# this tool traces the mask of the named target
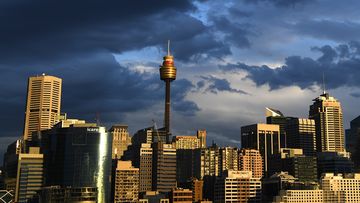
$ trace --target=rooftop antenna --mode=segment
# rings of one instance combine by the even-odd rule
[[[325,75],[323,71],[323,94],[326,94],[325,83]]]
[[[167,54],[169,57],[170,55],[170,40],[168,40]]]

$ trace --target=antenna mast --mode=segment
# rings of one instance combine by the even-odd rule
[[[170,56],[170,40],[168,40],[168,44],[167,55]]]
[[[323,94],[326,94],[325,83],[325,75],[323,71]]]

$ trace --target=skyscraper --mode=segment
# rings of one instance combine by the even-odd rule
[[[309,118],[315,120],[316,134],[316,143],[318,152],[324,152],[328,151],[333,152],[344,152],[344,138],[343,119],[342,110],[340,102],[333,97],[328,94],[324,92],[323,94],[313,100],[314,102],[310,107],[309,114]]]
[[[291,118],[287,120],[286,128],[287,138],[288,148],[294,148],[303,149],[303,151],[304,155],[309,156],[315,156],[316,154],[316,139],[315,122],[313,119],[295,118]]]
[[[269,124],[275,124],[279,125],[280,135],[280,147],[282,148],[286,148],[287,146],[287,133],[285,128],[287,121],[289,118],[290,117],[285,117],[281,111],[274,109],[266,107],[266,123]]]
[[[126,151],[128,147],[131,143],[131,138],[129,135],[128,130],[128,126],[126,125],[114,125],[110,128],[109,132],[112,136],[112,159],[121,159],[124,153],[124,151]]]
[[[159,142],[152,144],[153,152],[152,185],[153,185],[152,189],[157,190],[161,192],[169,192],[176,187],[176,148],[171,144],[166,144]]]
[[[279,129],[279,125],[269,124],[255,124],[253,125],[245,126],[241,127],[241,142],[242,148],[246,148],[259,150],[261,155],[263,159],[265,176],[267,175],[268,169],[268,163],[272,155],[280,152],[280,142]]]
[[[170,47],[170,40],[168,43],[168,51],[167,55],[163,57],[163,63],[159,70],[160,74],[160,79],[164,81],[166,86],[165,93],[165,104],[164,123],[164,128],[168,135],[170,134],[170,82],[171,82],[176,79],[176,68],[174,65],[174,57],[170,54],[170,50],[169,45]]]
[[[62,79],[52,76],[43,74],[39,76],[30,77],[28,81],[27,97],[26,106],[25,121],[24,132],[23,136],[25,140],[32,141],[32,133],[38,131],[46,129],[50,129],[58,120],[60,114],[61,98],[61,93]]]

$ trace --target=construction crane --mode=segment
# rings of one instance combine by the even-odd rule
[[[161,141],[160,136],[158,131],[156,123],[154,119],[152,119],[153,125],[154,130],[157,136],[157,139],[160,144]]]

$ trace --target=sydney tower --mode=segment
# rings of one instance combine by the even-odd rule
[[[170,53],[170,41],[168,41],[168,51],[167,55],[163,57],[163,63],[160,67],[159,72],[160,70],[160,79],[164,81],[166,86],[165,93],[165,107],[164,120],[165,130],[168,136],[170,133],[170,83],[174,80],[176,79],[176,68],[174,65],[174,58]]]

